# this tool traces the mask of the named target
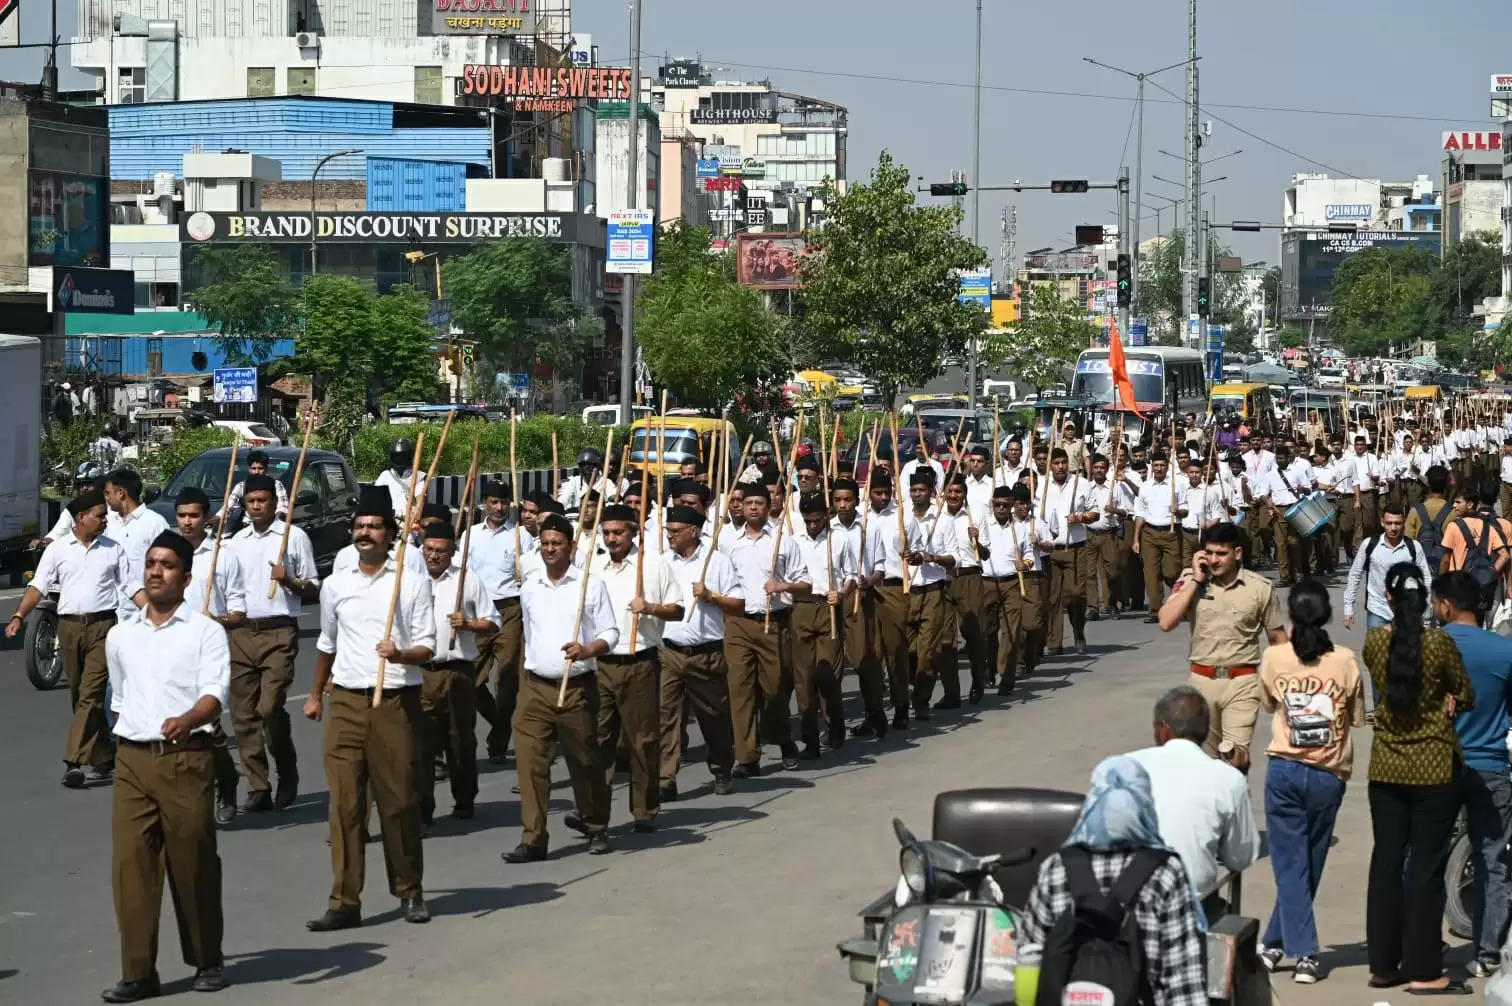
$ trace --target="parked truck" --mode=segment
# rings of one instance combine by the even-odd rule
[[[0,413],[4,418],[0,425],[0,578],[8,578],[14,586],[27,566],[29,542],[40,536],[42,348],[39,338],[0,333]]]

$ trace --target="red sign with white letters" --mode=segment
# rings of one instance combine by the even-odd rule
[[[704,179],[706,192],[739,192],[743,183],[741,178],[730,176],[731,177],[708,178]]]

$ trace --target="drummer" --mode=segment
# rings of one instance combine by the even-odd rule
[[[1311,466],[1303,459],[1293,460],[1290,445],[1278,444],[1276,448],[1276,465],[1256,478],[1254,492],[1262,499],[1261,518],[1270,528],[1275,541],[1279,575],[1276,586],[1283,589],[1293,585],[1306,568],[1301,561],[1302,538],[1286,517],[1288,510],[1313,490]]]

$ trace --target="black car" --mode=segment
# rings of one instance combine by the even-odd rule
[[[295,447],[269,447],[260,449],[269,457],[269,473],[291,490],[295,522],[309,535],[320,575],[328,574],[336,553],[348,543],[350,522],[357,503],[359,483],[347,459],[335,452],[311,449],[307,455],[298,493],[292,492],[292,480],[300,451]],[[147,494],[150,508],[164,517],[170,527],[174,527],[176,498],[185,487],[198,487],[210,498],[212,514],[220,509],[231,448],[214,448],[196,456],[164,487],[150,487]],[[239,451],[233,483],[242,482],[247,476],[246,451]]]

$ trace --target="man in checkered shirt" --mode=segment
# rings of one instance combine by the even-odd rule
[[[1194,894],[1182,862],[1173,852],[1147,879],[1131,907],[1142,937],[1148,975],[1156,1006],[1207,1006],[1204,946]],[[1080,817],[1064,847],[1079,846],[1089,851],[1094,875],[1102,891],[1108,891],[1139,849],[1166,849],[1159,836],[1156,813],[1148,775],[1138,763],[1125,755],[1103,760],[1093,772],[1091,786]],[[1043,943],[1058,918],[1072,907],[1073,899],[1061,852],[1054,853],[1042,864],[1028,904],[1023,942]]]

